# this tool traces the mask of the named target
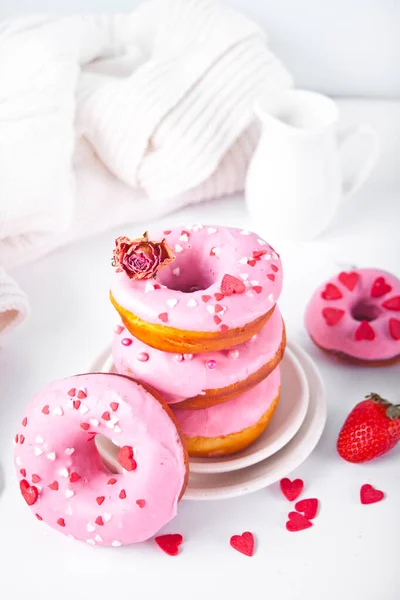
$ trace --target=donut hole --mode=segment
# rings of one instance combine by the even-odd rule
[[[117,460],[117,456],[120,449],[121,448],[112,441],[112,440],[101,434],[97,434],[94,439],[96,448],[99,455],[104,466],[110,473],[114,474],[123,473],[122,469]]]
[[[161,269],[157,274],[157,281],[171,290],[179,291],[185,293],[192,293],[201,290],[207,290],[215,281],[215,274],[204,265],[197,263],[194,260],[185,262],[185,264],[180,264],[175,260],[173,264]]]
[[[357,321],[369,321],[367,322],[373,321],[378,318],[381,313],[382,312],[378,306],[369,303],[365,300],[362,300],[356,304],[352,309],[351,314],[353,318]]]

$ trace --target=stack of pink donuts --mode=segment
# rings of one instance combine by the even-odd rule
[[[115,255],[116,272],[111,285],[111,299],[123,320],[115,329],[112,351],[114,365],[119,373],[133,377],[158,391],[170,406],[182,430],[190,456],[213,457],[237,452],[252,443],[266,428],[279,401],[280,387],[279,365],[285,349],[285,332],[283,320],[276,304],[282,285],[282,270],[280,258],[268,243],[255,234],[241,229],[195,225],[150,233],[138,240],[118,239]],[[161,259],[152,278],[134,276],[151,271],[159,253]],[[133,247],[135,259],[131,262],[129,252]],[[137,260],[138,250],[144,254],[141,261]]]

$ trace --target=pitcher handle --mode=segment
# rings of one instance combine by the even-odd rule
[[[342,197],[343,201],[348,198],[361,188],[366,181],[377,162],[379,155],[379,140],[377,132],[372,127],[367,124],[360,124],[349,128],[345,133],[344,133],[339,136],[339,147],[341,151],[343,146],[352,140],[362,136],[367,138],[369,145],[369,151],[363,163],[358,170],[343,184]]]

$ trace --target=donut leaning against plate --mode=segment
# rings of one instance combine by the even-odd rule
[[[305,313],[305,325],[313,342],[322,349],[336,357],[355,363],[370,366],[381,366],[395,363],[400,360],[400,281],[393,274],[377,269],[358,269],[350,272],[342,272],[321,285],[313,295]]]
[[[277,306],[272,315],[260,332],[244,343],[229,349],[199,354],[183,354],[167,353],[150,347],[131,335],[122,325],[116,325],[112,350],[113,364],[118,372],[135,378],[156,389],[169,404],[173,404],[179,408],[198,409],[204,408],[228,401],[258,384],[274,370],[283,357],[286,341],[284,324]]]
[[[18,472],[21,494],[37,518],[59,531],[94,546],[120,546],[148,539],[175,516],[179,500],[184,492],[188,476],[188,456],[174,417],[166,404],[138,382],[125,376],[101,373],[75,376],[53,382],[36,395],[27,408],[15,441],[15,462]],[[94,439],[99,434],[112,440],[119,448],[115,461],[120,472],[110,472],[102,461]]]
[[[268,243],[255,234],[245,230],[213,226],[194,225],[156,232],[150,232],[135,240],[123,237],[117,239],[113,257],[113,264],[116,269],[111,282],[110,297],[124,324],[130,333],[150,346],[167,352],[184,353],[198,353],[225,349],[244,342],[249,339],[262,328],[271,316],[282,288],[282,270],[280,258]]]

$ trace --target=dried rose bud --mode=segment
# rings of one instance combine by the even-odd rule
[[[142,238],[133,239],[123,236],[116,238],[116,246],[113,252],[112,266],[123,269],[128,276],[133,279],[146,279],[153,278],[161,267],[165,266],[174,260],[174,255],[164,239],[160,242],[155,242],[149,241],[147,232],[145,232]]]

